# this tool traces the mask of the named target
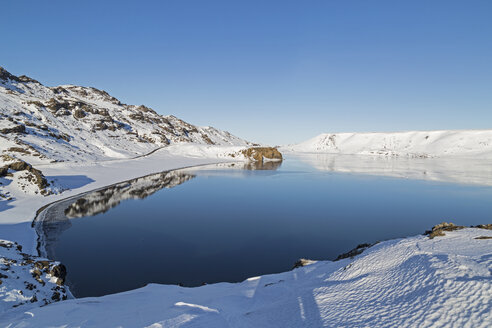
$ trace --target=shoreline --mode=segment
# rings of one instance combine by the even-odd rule
[[[219,162],[186,166],[158,172],[151,173],[134,178],[121,181],[93,189],[85,191],[75,195],[69,196],[65,198],[57,200],[43,206],[37,210],[34,218],[31,223],[31,226],[34,230],[37,237],[36,248],[37,256],[49,258],[43,242],[46,240],[46,236],[41,228],[43,224],[47,219],[46,217],[47,211],[54,207],[55,212],[60,209],[56,207],[69,201],[73,202],[82,197],[91,193],[107,189],[124,183],[128,183],[134,180],[144,178],[157,174],[170,173],[176,171],[215,165],[219,164],[238,163],[238,161],[230,161],[228,162]],[[71,219],[66,218],[67,220]]]
[[[185,288],[173,285],[149,284],[144,287],[123,292],[96,297],[89,297],[53,303],[46,307],[29,308],[30,317],[20,312],[8,312],[0,322],[21,324],[25,327],[52,326],[84,326],[90,316],[92,323],[101,326],[129,326],[150,327],[157,323],[166,326],[185,316],[191,316],[196,326],[223,326],[225,322],[234,327],[234,322],[243,322],[245,327],[256,327],[266,325],[274,314],[278,326],[359,326],[362,320],[370,326],[405,326],[409,325],[426,326],[430,314],[436,322],[485,327],[490,323],[490,254],[490,242],[492,231],[475,228],[465,228],[459,231],[446,231],[444,236],[433,238],[421,235],[384,241],[367,249],[362,253],[336,261],[313,261],[289,271],[252,277],[238,283],[217,283],[194,288]],[[136,316],[137,313],[147,313],[145,317]],[[456,299],[462,300],[457,308]]]

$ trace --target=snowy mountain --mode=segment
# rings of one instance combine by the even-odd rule
[[[175,145],[192,145],[201,146],[203,152],[214,146],[244,148],[253,144],[223,131],[210,127],[200,127],[190,124],[171,115],[163,116],[143,105],[137,106],[124,104],[104,91],[95,88],[66,85],[54,87],[48,87],[27,76],[15,76],[0,67],[0,185],[7,186],[13,181],[16,190],[32,194],[47,194],[59,192],[43,175],[41,167],[54,162],[81,163],[131,158],[147,155],[158,149]],[[0,199],[12,199],[12,194],[3,187],[0,187]],[[225,156],[233,151],[226,150]]]
[[[115,158],[127,158],[145,154],[160,147],[172,144],[189,143],[209,145],[224,145],[247,146],[252,144],[226,132],[210,127],[200,127],[190,124],[171,115],[163,116],[143,105],[139,106],[124,104],[104,91],[95,88],[66,85],[54,87],[47,87],[35,80],[23,75],[16,77],[0,67],[0,151],[5,155],[22,159],[29,163],[34,164],[56,161],[76,161],[101,160]]]
[[[281,147],[282,151],[343,154],[378,155],[385,156],[399,156],[424,158],[429,157],[469,157],[492,158],[492,130],[463,130],[459,131],[417,131],[386,133],[346,133],[322,134],[304,142],[298,144]]]

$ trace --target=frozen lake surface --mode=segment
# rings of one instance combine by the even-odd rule
[[[288,156],[282,164],[268,163],[263,167],[220,164],[148,176],[85,195],[81,199],[62,202],[52,216],[58,218],[43,225],[48,256],[64,263],[68,270],[67,280],[75,297],[96,296],[134,289],[150,283],[177,284],[196,287],[204,283],[237,282],[253,276],[290,270],[298,258],[330,260],[360,244],[420,234],[434,225],[446,221],[462,225],[474,225],[492,222],[492,177],[488,163],[429,159],[380,159],[364,156],[305,155],[301,157]]]

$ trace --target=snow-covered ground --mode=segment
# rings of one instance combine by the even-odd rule
[[[241,283],[233,284],[223,283],[194,288],[159,285],[149,285],[143,288],[123,293],[96,298],[73,299],[20,313],[8,313],[0,318],[0,326],[6,327],[241,327],[491,327],[492,321],[492,239],[476,239],[480,237],[492,238],[492,230],[471,228],[457,231],[446,232],[446,236],[429,239],[426,235],[382,242],[368,249],[358,256],[334,262],[327,261],[319,262],[284,273],[251,278]]]
[[[299,144],[283,146],[280,151],[344,154],[374,155],[385,156],[402,156],[414,158],[439,157],[475,157],[492,159],[492,130],[468,130],[448,131],[417,131],[386,133],[346,133],[322,134]]]

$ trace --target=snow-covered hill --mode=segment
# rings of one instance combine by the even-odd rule
[[[223,147],[225,156],[253,144],[223,131],[210,127],[199,127],[188,123],[173,116],[162,116],[146,106],[125,105],[104,91],[93,88],[68,85],[48,87],[27,76],[14,76],[0,66],[0,201],[12,199],[17,191],[32,194],[49,194],[60,190],[44,177],[42,170],[45,165],[56,162],[83,163],[133,158],[146,155],[156,150],[175,145],[197,146],[193,151],[209,152],[210,147]]]
[[[183,121],[174,116],[162,116],[146,106],[125,105],[104,91],[93,88],[68,85],[48,87],[26,76],[16,77],[0,67],[0,151],[4,154],[21,158],[34,165],[48,161],[76,161],[97,160],[113,158],[126,158],[147,153],[159,147],[177,143],[190,143],[201,144],[246,146],[251,144],[226,132],[210,127],[198,127]]]
[[[386,133],[346,133],[322,134],[304,142],[298,144],[281,147],[281,151],[308,152],[316,152],[340,154],[349,154],[395,156],[416,157],[422,158],[429,157],[469,157],[492,158],[492,130],[462,130],[458,131],[417,131]]]
[[[222,283],[193,288],[152,284],[140,289],[101,297],[68,300],[43,307],[26,306],[20,311],[13,310],[0,315],[0,326],[5,327],[207,327],[475,327],[490,327],[492,323],[492,288],[491,283],[492,261],[492,230],[471,228],[446,233],[431,239],[426,235],[382,242],[365,250],[362,254],[334,262],[328,261],[317,262],[283,273],[251,278],[241,283],[234,284]]]

